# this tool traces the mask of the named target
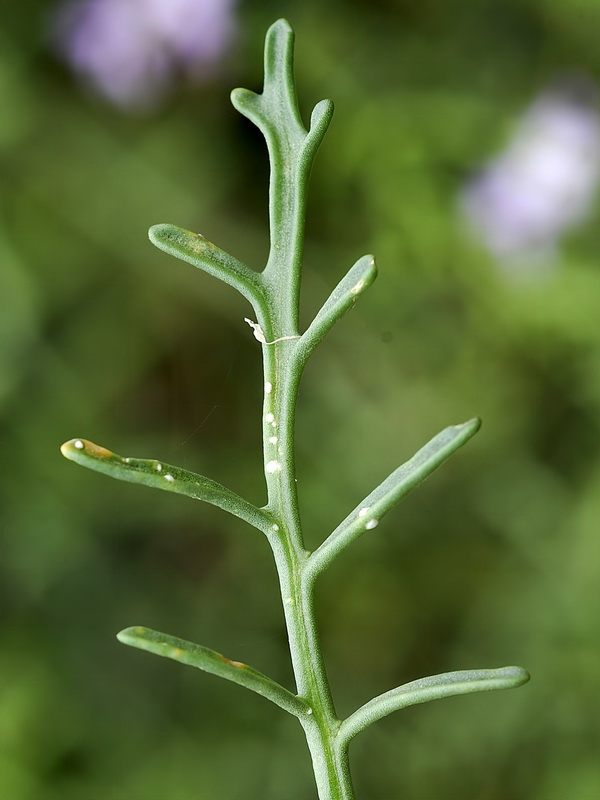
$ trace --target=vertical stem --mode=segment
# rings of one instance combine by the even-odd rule
[[[255,307],[266,342],[263,346],[264,398],[262,422],[264,465],[268,496],[267,509],[274,521],[269,536],[278,572],[297,692],[310,705],[306,717],[302,721],[312,758],[320,800],[354,800],[345,747],[337,737],[341,722],[336,715],[323,660],[314,613],[314,582],[305,568],[309,554],[304,545],[299,514],[295,472],[294,416],[303,361],[294,357],[298,345],[299,292],[304,222],[308,179],[314,156],[331,117],[332,105],[326,102],[315,107],[308,132],[303,126],[298,109],[293,74],[293,33],[286,21],[280,20],[269,29],[265,45],[265,81],[262,96],[237,89],[232,95],[233,104],[261,128],[267,142],[270,164],[269,214],[271,246],[267,265],[259,277],[265,293]]]
[[[271,246],[267,264],[262,274],[263,281],[277,300],[278,318],[276,324],[274,338],[298,333],[298,319],[301,265],[303,250],[304,223],[306,206],[306,190],[311,163],[304,161],[297,162],[291,153],[278,151],[278,143],[274,143],[269,150],[271,166],[270,201],[270,238]]]
[[[315,618],[314,595],[314,581],[305,568],[309,554],[304,545],[299,514],[295,472],[294,432],[296,401],[301,371],[292,355],[298,343],[294,339],[263,346],[265,385],[263,413],[264,460],[268,494],[267,508],[274,520],[270,540],[278,572],[293,669],[298,693],[310,706],[309,713],[301,720],[311,755],[320,800],[354,800],[349,770],[346,746],[342,746],[336,737],[341,723],[336,714],[326,672]]]

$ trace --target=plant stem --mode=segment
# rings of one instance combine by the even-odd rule
[[[293,354],[298,347],[298,340],[288,340],[272,345],[263,345],[265,377],[265,395],[263,413],[264,456],[268,493],[268,503],[265,509],[271,514],[274,521],[269,538],[277,567],[297,694],[308,703],[309,711],[301,719],[311,755],[320,800],[354,800],[349,770],[346,745],[340,745],[336,738],[341,724],[336,714],[326,672],[315,618],[314,579],[306,568],[310,553],[305,549],[301,527],[296,486],[294,455],[294,436],[296,401],[301,371]]]

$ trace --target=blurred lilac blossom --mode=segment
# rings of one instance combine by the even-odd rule
[[[547,263],[556,252],[556,245],[561,235],[583,221],[589,213],[600,178],[600,122],[595,93],[587,84],[573,82],[541,94],[519,123],[507,149],[467,185],[461,196],[462,209],[470,225],[482,239],[490,252],[504,264]]]
[[[237,0],[70,0],[59,7],[56,20],[58,46],[77,73],[112,102],[122,107],[145,108],[154,106],[171,87],[178,73],[183,72],[196,79],[209,76],[220,58],[232,42],[236,31],[234,7]]]

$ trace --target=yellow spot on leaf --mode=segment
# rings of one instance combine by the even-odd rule
[[[236,661],[229,659],[221,654],[217,654],[220,659],[225,663],[229,665],[237,668],[244,669],[248,668],[246,664]]]
[[[115,454],[111,451],[101,446],[97,445],[92,442],[84,441],[85,445],[85,452],[94,457],[99,458],[112,458]]]

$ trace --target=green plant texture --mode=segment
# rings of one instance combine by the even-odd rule
[[[166,224],[151,227],[150,240],[158,247],[235,287],[252,305],[254,319],[245,319],[262,349],[264,376],[262,424],[267,502],[261,508],[208,478],[156,460],[125,458],[83,439],[72,439],[61,448],[66,457],[89,468],[123,480],[182,494],[218,506],[263,532],[271,546],[278,575],[296,686],[293,692],[253,668],[199,645],[143,627],[129,627],[117,635],[123,643],[187,664],[254,690],[297,718],[306,734],[320,800],[350,800],[354,798],[347,751],[354,736],[382,717],[408,706],[454,695],[519,686],[528,680],[528,673],[520,667],[456,671],[415,680],[376,697],[342,720],[338,717],[329,684],[316,622],[314,597],[317,578],[345,548],[363,534],[375,530],[386,513],[476,433],[481,423],[476,419],[446,428],[370,492],[312,553],[306,548],[300,518],[295,474],[294,433],[297,398],[302,372],[313,350],[373,282],[377,274],[373,256],[362,256],[342,279],[304,332],[299,331],[299,305],[303,233],[308,180],[314,159],[332,117],[333,103],[325,100],[315,105],[307,131],[299,115],[293,75],[293,33],[288,23],[281,19],[270,28],[266,36],[264,89],[262,95],[240,88],[231,93],[234,107],[259,127],[267,142],[271,171],[269,196],[270,250],[266,267],[258,273],[197,234]]]

